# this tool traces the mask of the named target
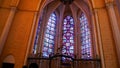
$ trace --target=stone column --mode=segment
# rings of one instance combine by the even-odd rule
[[[38,12],[35,12],[34,15],[34,17],[31,29],[30,35],[28,43],[26,50],[26,52],[24,62],[24,67],[26,64],[29,53],[30,49],[29,51],[32,39],[33,32],[34,30],[35,24],[37,17]]]
[[[7,20],[6,19],[6,24],[5,25],[2,33],[0,39],[0,55],[1,53],[3,48],[7,37],[8,35],[8,33],[12,23],[16,10],[16,7],[11,7],[10,12],[10,13]]]
[[[106,3],[106,5],[108,13],[110,19],[110,23],[111,25],[114,38],[116,46],[118,59],[119,63],[119,67],[120,65],[120,32],[117,19],[116,14],[115,16],[114,3],[112,2],[110,3]]]
[[[46,27],[47,23],[46,23],[48,19],[47,8],[44,8],[42,16],[42,21],[40,27],[40,34],[38,35],[40,35],[38,40],[37,51],[36,53],[40,53],[42,57],[42,51],[44,38],[44,34]]]
[[[59,28],[58,33],[58,43],[57,48],[61,48],[62,48],[63,44],[63,39],[62,41],[63,37],[62,35],[63,33],[62,29],[63,31],[63,19],[65,8],[65,7],[64,5],[62,9],[61,10],[59,18],[60,17],[58,20],[59,22],[58,30]],[[61,50],[62,50],[63,49],[61,49]],[[60,66],[59,65],[59,67],[60,67]]]
[[[78,26],[81,26],[79,25],[79,20],[78,20],[78,17],[76,15],[77,12],[76,12],[72,10],[73,13],[73,19],[75,20],[73,22],[74,22],[74,39],[73,40],[74,40],[74,45],[73,46],[74,47],[74,55],[76,55],[76,58],[80,57],[78,56],[78,53],[80,53],[80,44],[78,42],[80,42],[79,31],[78,31]],[[74,57],[75,57],[75,56]]]
[[[56,38],[57,42],[57,44],[56,49],[57,47],[57,51],[59,54],[59,50],[58,49],[62,47],[62,39],[61,41],[62,37],[62,24],[63,26],[62,22],[64,22],[62,20],[63,12],[60,12],[60,15],[58,20],[57,18],[58,22],[58,27],[57,31],[58,29],[57,33],[58,32],[56,36],[57,36],[57,40]],[[62,10],[63,10],[63,9],[62,8]]]
[[[97,38],[96,36],[97,39],[95,40],[98,40],[98,45],[96,45],[97,49],[96,47],[97,50],[99,48],[100,52],[101,62],[102,68],[105,68],[105,64],[104,57],[103,48],[101,36],[100,24],[99,23],[98,13],[99,9],[94,9],[94,13],[95,21],[94,26],[96,22],[96,28]],[[97,51],[97,52],[98,52],[99,51]]]
[[[97,10],[98,9],[92,11],[92,17],[91,15],[92,19],[92,23],[93,21],[92,26],[94,28],[90,28],[92,29],[91,33],[94,35],[92,35],[93,39],[92,37],[93,41],[92,42],[94,50],[95,51],[92,51],[96,53],[93,53],[95,58],[96,58],[100,57],[99,44],[97,35],[98,35],[99,30],[97,30],[97,23],[95,23],[99,20],[97,20],[97,16],[95,16],[95,14]]]

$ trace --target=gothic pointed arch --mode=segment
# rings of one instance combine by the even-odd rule
[[[63,31],[63,34],[62,32],[63,37],[62,42],[63,40],[62,45],[62,54],[68,55],[72,57],[74,57],[74,21],[72,16],[69,15],[65,17],[63,21],[63,29],[62,27]],[[67,58],[62,58],[65,59]]]
[[[11,63],[15,64],[15,59],[13,55],[8,55],[8,57],[7,55],[3,61],[3,63]]]
[[[91,32],[90,28],[87,17],[86,16],[84,13],[81,13],[79,20],[80,22],[80,36],[81,48],[80,46],[81,50],[81,53],[80,51],[81,55],[81,58],[85,59],[89,59],[92,58],[92,53],[91,48],[92,50],[92,45]]]
[[[84,22],[88,22],[87,25],[88,26],[89,26],[90,31],[91,29],[91,22],[90,9],[88,5],[85,4],[88,4],[83,1],[79,2],[75,0],[71,5],[65,5],[59,1],[57,0],[56,1],[52,1],[46,4],[46,6],[44,8],[42,18],[43,16],[42,20],[43,18],[42,24],[40,26],[42,26],[41,28],[39,27],[37,31],[39,31],[41,32],[39,36],[36,35],[36,39],[37,41],[39,37],[39,41],[34,43],[38,43],[39,46],[38,47],[37,45],[38,49],[39,50],[35,49],[37,47],[34,47],[34,50],[38,51],[38,53],[42,54],[43,57],[49,57],[49,55],[53,54],[58,51],[56,50],[60,48],[58,47],[62,47],[62,49],[61,53],[64,54],[69,55],[73,57],[78,53],[82,54],[82,49],[76,47],[81,47],[82,45],[82,42],[81,41],[78,41],[81,40],[83,39],[81,38],[82,39],[78,38],[80,39],[78,40],[78,39],[76,39],[78,35],[77,36],[77,31],[80,30],[78,34],[81,34],[80,36],[82,37],[81,28],[84,28],[80,26],[82,25],[77,26],[78,24],[82,24],[77,22],[81,22],[82,19],[80,20],[80,13],[82,16],[82,12],[84,14],[81,18],[85,17],[85,19],[88,20]],[[57,26],[58,28],[54,28],[55,30],[57,29],[58,31],[56,32],[60,32],[59,33],[55,33],[56,36],[58,36],[56,40],[53,41],[55,42],[53,43],[49,42],[52,40],[52,41],[54,40],[49,37],[51,37],[51,26],[49,20],[51,16],[51,14],[53,11],[58,12],[57,20],[58,24],[58,27],[56,24],[52,24],[56,27]],[[89,49],[90,54],[89,52],[90,55],[89,55],[91,58],[91,52]],[[90,43],[93,41],[90,39],[91,42]],[[74,9],[71,8],[74,7]],[[55,44],[56,41],[57,44]],[[62,8],[62,13],[61,11]],[[78,51],[80,52],[75,52]],[[78,17],[79,19],[77,19]],[[74,20],[75,18],[75,22]],[[83,40],[84,38],[85,38],[84,36]],[[81,42],[80,44],[79,42],[80,42]],[[92,45],[91,43],[90,45]],[[53,7],[54,6],[56,7]],[[74,11],[75,10],[77,11]],[[74,44],[75,43],[77,44]],[[57,49],[54,49],[55,48]],[[81,56],[82,58],[82,55]],[[39,29],[40,28],[40,30]],[[59,28],[59,30],[58,29]]]
[[[48,56],[54,53],[55,42],[56,28],[56,14],[53,12],[50,16],[48,21],[47,24],[46,29],[44,35],[43,47],[42,52],[42,56],[45,57],[50,57]]]

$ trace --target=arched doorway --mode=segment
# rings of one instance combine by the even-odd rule
[[[29,67],[30,68],[38,68],[38,65],[35,63],[31,63]]]
[[[2,66],[2,68],[14,68],[15,60],[13,56],[12,55],[8,55],[3,61]]]

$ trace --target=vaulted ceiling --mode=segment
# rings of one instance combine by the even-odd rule
[[[59,15],[63,15],[63,17],[67,15],[69,15],[74,16],[75,14],[75,16],[80,15],[81,12],[83,12],[87,15],[89,15],[86,17],[91,18],[89,17],[90,15],[90,9],[88,1],[84,0],[72,0],[74,1],[70,0],[71,2],[72,3],[67,2],[69,3],[66,3],[60,0],[50,0],[46,2],[45,7],[46,9],[47,7],[47,11],[50,13],[54,12],[55,10]],[[67,1],[69,0],[65,0],[63,1]]]

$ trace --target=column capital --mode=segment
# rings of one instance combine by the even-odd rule
[[[100,10],[101,9],[105,9],[103,8],[96,8],[92,9],[92,11],[93,15],[94,14]]]
[[[106,9],[106,7],[100,7],[98,8],[93,8],[92,10],[93,14],[95,12],[97,12],[102,9]]]
[[[115,1],[113,0],[105,0],[105,3],[113,3]]]
[[[13,7],[12,5],[11,10],[16,10],[17,8],[18,7]]]
[[[115,3],[113,2],[107,2],[106,5],[106,7],[114,6]]]
[[[10,4],[10,6],[15,7],[17,7],[19,3],[20,0],[12,0]]]

